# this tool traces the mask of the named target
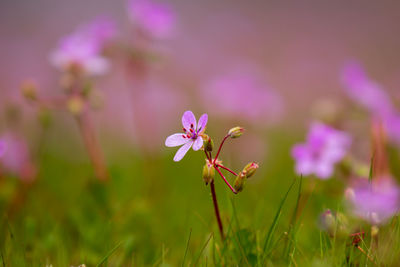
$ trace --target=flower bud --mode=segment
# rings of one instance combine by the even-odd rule
[[[215,176],[215,169],[212,163],[210,163],[207,159],[207,161],[203,168],[203,174],[202,174],[204,182],[208,185],[208,183],[212,182]]]
[[[21,86],[22,95],[27,99],[30,100],[34,101],[37,100],[37,87],[35,83],[31,81],[25,81]]]
[[[243,189],[245,185],[246,180],[247,178],[246,179],[246,174],[244,172],[240,172],[236,178],[234,184],[234,188],[236,191],[237,192],[241,192]]]
[[[84,107],[84,103],[83,99],[79,96],[72,96],[72,97],[68,99],[67,103],[67,107],[70,112],[74,115],[78,115],[83,111]]]
[[[240,137],[243,133],[244,132],[244,128],[240,127],[234,127],[229,130],[228,135],[232,138],[236,138]]]
[[[205,151],[210,152],[213,150],[214,142],[213,144],[213,140],[208,136],[209,135],[203,134],[204,148]]]
[[[259,165],[257,163],[253,162],[249,163],[244,167],[244,168],[242,172],[245,173],[247,178],[249,178],[254,175],[254,174],[259,167]]]
[[[319,225],[322,230],[326,231],[329,235],[333,237],[335,235],[339,238],[348,236],[349,230],[347,217],[342,213],[338,212],[333,212],[329,209],[320,215],[319,221]]]

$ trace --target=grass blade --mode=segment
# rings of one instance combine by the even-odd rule
[[[108,258],[122,245],[122,241],[118,243],[114,248],[109,251],[106,255],[96,266],[98,267],[102,265],[105,261],[107,261]]]
[[[278,223],[284,203],[285,203],[288,196],[295,183],[296,180],[294,179],[292,183],[281,201],[278,209],[276,213],[273,221],[270,227],[264,244],[263,249],[264,254],[266,254],[266,252],[269,248],[270,242],[271,244],[272,236]]]

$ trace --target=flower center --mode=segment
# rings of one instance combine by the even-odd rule
[[[183,128],[184,134],[181,136],[184,138],[192,139],[193,140],[197,139],[198,135],[199,136],[198,134],[201,129],[201,126],[200,129],[196,131],[193,124],[192,125],[191,123],[190,128],[188,131],[186,128]]]

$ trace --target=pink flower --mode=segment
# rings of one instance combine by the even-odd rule
[[[380,224],[384,223],[393,216],[399,212],[400,204],[400,190],[396,183],[389,177],[381,177],[381,179],[374,179],[371,183],[366,179],[360,179],[356,181],[354,185],[346,190],[346,198],[350,203],[354,214],[359,217],[368,221],[373,224]]]
[[[62,70],[67,70],[73,67],[77,67],[88,74],[97,75],[104,74],[109,68],[109,61],[101,55],[102,50],[106,42],[110,40],[115,34],[115,27],[112,21],[105,19],[98,19],[91,23],[80,27],[76,31],[62,39],[58,47],[50,56],[51,63],[56,67]]]
[[[274,121],[282,115],[283,111],[283,102],[282,98],[277,92],[273,90],[263,81],[262,76],[257,67],[249,66],[241,66],[230,70],[226,73],[211,80],[203,88],[201,94],[207,107],[214,110],[218,114],[222,116],[228,116],[236,118],[240,118],[246,120],[250,120],[259,124],[259,120],[266,121]]]
[[[350,62],[343,68],[342,73],[342,82],[345,88],[347,93],[351,99],[368,109],[374,116],[379,116],[381,119],[391,114],[394,110],[392,102],[389,95],[383,90],[379,84],[369,78],[360,64],[356,62]]]
[[[143,32],[153,38],[158,39],[164,39],[170,36],[174,30],[175,22],[175,18],[173,13],[171,9],[166,5],[158,3],[151,2],[150,0],[130,0],[128,7],[129,15],[133,23],[137,25]]]
[[[292,155],[296,161],[296,172],[300,175],[306,175],[315,174],[318,178],[325,179],[329,178],[333,173],[335,164],[340,161],[346,154],[352,141],[350,137],[346,132],[339,131],[321,123],[313,123],[307,137],[306,143],[295,145],[292,150]]]
[[[193,150],[196,151],[200,149],[203,145],[202,133],[204,133],[208,119],[208,114],[203,114],[200,118],[196,127],[196,119],[192,111],[186,111],[182,117],[182,121],[183,129],[184,133],[178,133],[171,135],[166,139],[165,144],[168,147],[174,147],[183,145],[177,152],[174,157],[174,161],[180,161],[191,147],[193,146]]]
[[[35,174],[34,166],[32,164],[29,152],[28,146],[24,139],[13,133],[7,133],[2,135],[0,141],[0,163],[2,168],[7,172],[12,174],[17,175],[22,179],[28,181],[33,179]]]

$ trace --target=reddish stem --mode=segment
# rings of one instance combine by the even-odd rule
[[[223,240],[225,239],[222,222],[219,211],[216,195],[214,181],[211,181],[210,185],[211,191],[214,207],[216,217],[218,224],[219,229],[221,237],[222,241]]]
[[[85,145],[87,149],[94,168],[95,173],[98,179],[104,181],[108,180],[108,175],[103,154],[98,142],[91,123],[90,118],[85,111],[83,113],[76,117]]]
[[[223,145],[226,140],[230,135],[226,135],[223,139],[220,145],[214,160],[214,165],[216,162],[218,157]]]
[[[227,167],[224,166],[219,164],[216,164],[216,167],[219,167],[228,171],[234,175],[236,176],[239,175],[232,170]]]
[[[211,163],[212,160],[206,150],[204,150],[206,156],[209,162],[210,161]]]
[[[224,181],[228,186],[234,194],[237,194],[236,190],[234,189],[226,179],[217,166],[215,167],[217,168],[215,168]]]

